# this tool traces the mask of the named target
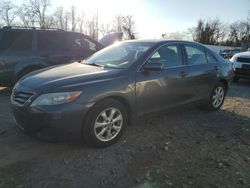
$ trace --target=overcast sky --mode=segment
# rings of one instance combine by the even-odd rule
[[[71,6],[72,4],[76,5],[78,11],[83,10],[87,13],[90,14],[98,9],[100,22],[112,22],[112,16],[119,14],[129,14],[134,16],[136,23],[136,30],[142,37],[151,38],[158,37],[163,33],[181,31],[186,31],[187,29],[196,25],[198,19],[203,18],[220,18],[223,22],[228,23],[240,20],[246,19],[250,10],[250,0],[51,0],[53,7],[62,6],[66,8]],[[22,0],[18,0],[16,1],[22,2]]]

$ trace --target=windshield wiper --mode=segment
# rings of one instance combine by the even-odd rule
[[[92,63],[85,63],[85,64],[99,67],[105,67],[101,65],[100,64]]]

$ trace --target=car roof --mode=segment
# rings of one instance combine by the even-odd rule
[[[134,40],[130,40],[124,41],[122,42],[131,43],[152,43],[156,44],[165,43],[170,42],[168,43],[175,42],[185,43],[196,44],[204,46],[201,44],[196,42],[184,40],[180,40],[164,39],[138,39]]]
[[[32,31],[41,32],[47,32],[45,33],[49,32],[53,33],[55,32],[59,33],[74,34],[80,34],[86,36],[88,36],[84,34],[79,32],[71,31],[66,31],[61,29],[53,28],[46,28],[32,27],[34,28],[30,27],[9,27],[5,26],[5,27],[0,28],[0,32],[12,31],[16,32],[14,31],[21,31],[28,32]]]
[[[239,57],[250,58],[250,52],[248,51],[245,52],[237,53],[233,56],[235,57]]]

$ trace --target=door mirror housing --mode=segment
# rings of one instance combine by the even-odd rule
[[[151,60],[147,62],[143,68],[144,71],[160,71],[164,70],[164,66],[163,63],[162,63],[158,61],[153,61]]]

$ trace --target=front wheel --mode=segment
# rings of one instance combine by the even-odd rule
[[[96,104],[90,111],[87,116],[83,126],[82,133],[83,137],[87,144],[97,147],[105,147],[111,145],[117,141],[122,135],[124,132],[126,128],[127,122],[127,118],[128,120],[126,109],[125,109],[123,104],[116,100],[112,99],[106,99]]]
[[[221,82],[221,84],[217,84],[212,91],[209,99],[208,102],[207,106],[208,110],[213,111],[220,109],[220,108],[223,104],[225,97],[225,92],[226,94],[225,87]]]

